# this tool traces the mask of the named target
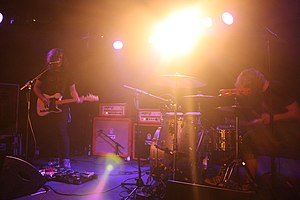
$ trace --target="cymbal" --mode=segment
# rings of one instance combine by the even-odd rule
[[[186,98],[213,98],[216,96],[201,94],[194,94],[196,95],[191,95],[183,96]]]
[[[251,110],[251,108],[249,107],[240,106],[236,105],[232,105],[234,106],[229,106],[217,107],[217,110],[228,112],[237,113],[246,112],[250,112]]]
[[[177,88],[193,88],[202,87],[206,85],[206,83],[200,81],[193,77],[185,75],[177,74],[167,74],[165,75],[160,75],[159,80],[158,78],[157,84],[164,87]]]

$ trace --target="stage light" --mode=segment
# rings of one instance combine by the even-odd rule
[[[3,14],[1,12],[0,14],[0,23],[2,23],[3,18]]]
[[[168,17],[162,22],[157,25],[154,29],[152,36],[150,36],[149,42],[159,51],[166,57],[171,57],[188,53],[197,42],[196,42],[199,38],[199,36],[203,30],[201,13],[199,9],[195,7],[191,7],[193,8],[188,8],[174,13]]]
[[[118,40],[119,41],[115,41],[113,44],[114,49],[118,50],[123,48],[123,43],[122,42]]]
[[[225,24],[229,25],[233,24],[234,19],[233,18],[232,14],[228,12],[224,12],[222,15],[222,19]]]

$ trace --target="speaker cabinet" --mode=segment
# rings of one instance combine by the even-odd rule
[[[149,158],[150,154],[150,147],[152,143],[152,140],[156,131],[159,126],[160,125],[154,124],[136,124],[135,122],[133,130],[133,155],[133,159],[138,159],[136,158],[140,157],[140,159],[145,160]]]
[[[18,126],[18,114],[19,94],[19,85],[13,84],[0,83],[0,135],[11,135],[17,132]]]
[[[35,192],[39,189],[45,184],[46,180],[38,171],[36,168],[29,163],[21,159],[11,156],[7,156],[3,159],[2,163],[0,180],[0,199],[11,199],[31,194]]]
[[[127,157],[131,155],[132,130],[132,123],[130,119],[126,118],[115,118],[95,117],[93,121],[93,144],[92,148],[93,155],[105,156],[110,154],[114,154],[118,155],[122,157]]]

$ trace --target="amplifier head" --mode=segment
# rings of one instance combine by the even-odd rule
[[[99,108],[99,116],[104,117],[125,117],[129,115],[129,108],[128,104],[124,103],[100,103]]]
[[[139,122],[142,123],[143,123],[160,124],[162,119],[162,112],[161,114],[160,110],[156,109],[140,109],[138,113],[139,113]]]

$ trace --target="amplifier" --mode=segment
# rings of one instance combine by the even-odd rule
[[[131,133],[132,129],[132,124],[130,119],[126,118],[115,118],[95,117],[93,121],[93,155],[106,156],[106,155],[115,154],[125,158],[131,155],[131,141],[132,137]]]
[[[139,113],[139,122],[142,123],[143,123],[160,124],[161,122],[162,116],[162,112],[161,114],[160,110],[150,109],[140,109],[138,113]]]
[[[18,127],[18,119],[19,91],[19,85],[14,84],[0,83],[0,135],[12,135],[16,133],[17,133]]]
[[[0,155],[10,155],[17,156],[21,154],[21,137],[16,135],[12,136],[6,135],[8,136],[4,136],[0,135]]]
[[[108,116],[115,117],[124,117],[128,115],[128,104],[124,103],[100,103],[99,110],[99,116],[106,117],[110,117]]]
[[[154,138],[155,138],[155,134],[159,126],[160,125],[154,124],[141,124],[137,125],[136,122],[133,127],[133,143],[132,141],[133,149],[133,159],[137,159],[139,156],[141,160],[145,160],[149,159],[150,155],[150,147]]]

